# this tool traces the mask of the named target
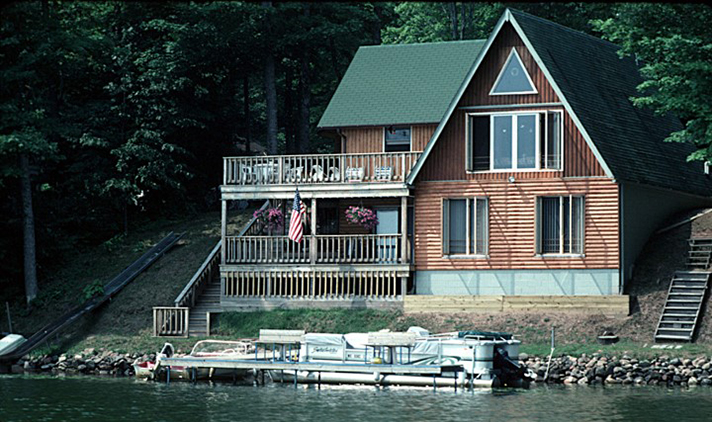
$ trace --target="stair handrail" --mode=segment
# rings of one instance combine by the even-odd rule
[[[194,306],[195,299],[197,291],[204,284],[209,281],[213,273],[219,268],[220,260],[220,252],[222,244],[222,239],[220,239],[205,260],[174,301],[176,307]],[[256,223],[257,219],[253,216],[237,236],[242,236]],[[269,206],[269,201],[265,201],[259,210],[263,210]]]
[[[176,298],[174,302],[176,307],[189,306],[187,302],[195,296],[196,291],[212,273],[216,269],[219,264],[219,254],[221,247],[222,241],[218,239],[218,241],[205,260],[181,292]],[[192,302],[190,306],[195,305]]]

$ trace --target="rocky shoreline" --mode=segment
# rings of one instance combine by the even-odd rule
[[[131,377],[135,375],[133,364],[148,361],[155,361],[156,354],[127,353],[123,354],[100,349],[89,348],[75,355],[49,355],[34,357],[25,356],[10,367],[10,372],[14,374],[29,373],[76,374]]]
[[[652,359],[639,359],[625,355],[619,358],[594,354],[590,356],[584,354],[579,357],[569,356],[552,357],[550,365],[548,356],[529,356],[523,353],[519,356],[520,362],[536,374],[536,383],[579,385],[590,385],[603,384],[687,386],[696,385],[712,385],[712,361],[705,356],[701,356],[694,359],[672,357],[665,355]],[[30,373],[73,374],[130,377],[135,375],[133,364],[149,361],[155,362],[156,353],[118,353],[101,349],[97,350],[90,348],[75,355],[50,355],[23,358],[10,367],[10,372],[15,374]]]
[[[671,357],[663,355],[653,359],[638,359],[625,355],[619,358],[603,356],[596,354],[589,356],[584,354],[580,357],[566,356],[553,357],[549,366],[547,357],[537,357],[520,354],[520,361],[537,374],[536,383],[579,385],[612,384],[659,385],[673,386],[712,385],[712,362],[705,355],[694,359]]]

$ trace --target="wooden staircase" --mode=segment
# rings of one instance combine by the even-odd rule
[[[655,341],[683,341],[692,342],[705,298],[710,276],[710,272],[696,271],[678,271],[673,276],[664,308],[655,335]]]
[[[190,308],[189,319],[189,330],[188,334],[190,337],[199,336],[205,336],[209,335],[208,326],[210,319],[209,314],[213,315],[222,311],[220,304],[220,281],[218,276],[206,285],[197,299],[195,305]]]
[[[702,238],[698,239],[690,239],[689,242],[690,248],[688,252],[687,263],[688,268],[695,269],[707,270],[710,266],[712,255],[712,238]]]

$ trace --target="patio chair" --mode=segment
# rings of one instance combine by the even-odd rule
[[[364,167],[347,167],[345,175],[346,182],[359,182],[363,180],[364,176]]]
[[[313,165],[311,171],[311,181],[314,182],[323,182],[325,177],[324,171],[322,166],[318,165]]]
[[[285,174],[285,182],[289,183],[300,182],[302,181],[302,177],[303,167],[301,166],[297,166],[299,167],[295,167],[286,169]]]
[[[254,171],[252,167],[248,165],[244,164],[241,164],[240,169],[240,181],[244,184],[253,182],[254,178]]]
[[[340,172],[338,167],[334,166],[330,167],[329,166],[329,170],[327,180],[333,182],[338,182],[340,179]]]
[[[389,166],[382,166],[380,167],[376,167],[374,171],[374,178],[375,180],[379,180],[388,181],[392,179],[393,173],[393,167]]]

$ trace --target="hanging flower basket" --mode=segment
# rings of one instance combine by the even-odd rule
[[[366,229],[370,231],[374,229],[378,224],[378,219],[375,211],[365,207],[361,206],[349,206],[345,212],[346,220],[350,223],[360,225]]]
[[[284,216],[280,208],[268,208],[264,209],[257,210],[253,213],[253,217],[266,229],[269,234],[273,232],[282,230],[284,223]]]

